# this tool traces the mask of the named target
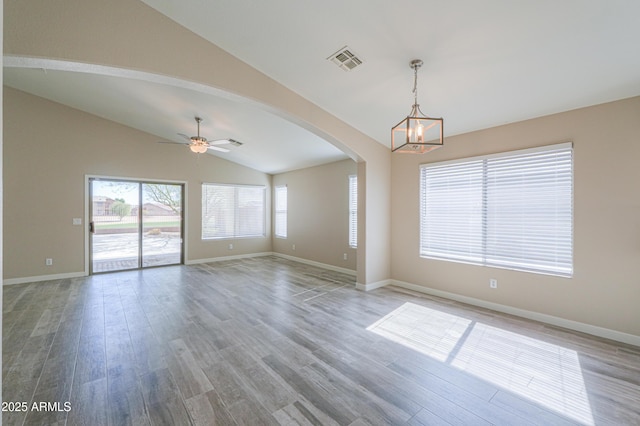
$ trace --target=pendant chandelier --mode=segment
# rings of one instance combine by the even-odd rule
[[[413,89],[414,97],[414,103],[408,116],[398,124],[392,128],[392,140],[391,142],[392,152],[407,153],[425,153],[443,146],[443,118],[432,118],[427,116],[420,110],[417,98],[417,71],[423,64],[422,60],[417,59],[410,62],[410,66],[414,71],[414,85]]]

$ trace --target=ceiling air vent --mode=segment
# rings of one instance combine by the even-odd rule
[[[347,46],[345,46],[327,58],[338,66],[345,71],[349,71],[362,64],[364,62]]]

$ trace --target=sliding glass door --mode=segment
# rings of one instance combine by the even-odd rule
[[[143,203],[141,211],[142,237],[141,255],[142,267],[176,264],[182,263],[182,198],[183,186],[174,184],[142,183],[141,190]]]
[[[180,184],[91,178],[89,182],[90,208],[90,273],[107,272],[183,263],[183,201],[184,185]]]

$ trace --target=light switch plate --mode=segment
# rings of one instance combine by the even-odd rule
[[[72,220],[72,224],[75,225],[82,225],[82,218],[73,218]]]

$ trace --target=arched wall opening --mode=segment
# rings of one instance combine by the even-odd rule
[[[357,276],[357,283],[367,289],[390,279],[390,152],[387,148],[258,71],[140,2],[119,1],[107,3],[65,0],[60,2],[44,2],[36,9],[24,2],[14,1],[5,4],[5,64],[12,62],[35,65],[40,61],[51,67],[77,67],[84,72],[113,73],[132,78],[148,78],[207,91],[216,95],[254,104],[306,129],[337,147],[358,163],[359,194],[359,218]]]

